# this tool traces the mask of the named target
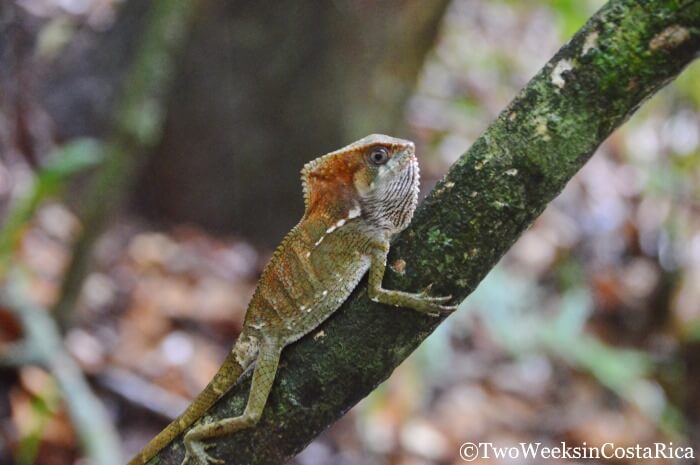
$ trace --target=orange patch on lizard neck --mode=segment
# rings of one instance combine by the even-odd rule
[[[361,153],[355,151],[345,153],[333,154],[327,158],[323,157],[314,162],[303,173],[303,178],[305,190],[306,212],[305,217],[315,217],[320,219],[335,220],[346,217],[349,211],[357,204],[358,194],[354,184],[355,174],[366,166]]]

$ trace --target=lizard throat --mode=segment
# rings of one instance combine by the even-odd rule
[[[417,205],[419,188],[419,169],[416,159],[412,156],[398,173],[386,182],[380,185],[361,201],[362,211],[366,220],[375,227],[385,230],[393,235],[405,229],[411,221]]]

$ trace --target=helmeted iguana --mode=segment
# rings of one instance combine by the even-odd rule
[[[456,307],[445,305],[451,297],[432,297],[425,294],[382,289],[382,284],[391,239],[408,225],[418,204],[419,170],[413,142],[382,135],[370,135],[343,148],[320,157],[306,164],[302,171],[305,212],[300,222],[290,231],[276,250],[263,272],[247,310],[242,331],[231,352],[211,381],[186,410],[151,441],[128,465],[143,465],[171,441],[186,430],[184,441],[186,452],[183,464],[204,465],[224,462],[207,454],[204,441],[253,426],[261,416],[276,374],[281,351],[284,347],[309,333],[335,312],[369,270],[368,295],[374,301],[393,306],[410,308],[431,315],[452,312]],[[192,426],[234,384],[245,369],[255,362],[249,397],[244,412],[238,416]]]

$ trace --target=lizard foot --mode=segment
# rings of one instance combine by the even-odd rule
[[[456,310],[459,306],[449,305],[443,305],[452,299],[452,295],[440,296],[433,296],[429,295],[432,286],[432,282],[427,288],[419,293],[418,296],[423,305],[422,306],[423,308],[418,310],[430,316],[436,317],[443,315],[450,314]]]
[[[372,300],[389,305],[400,307],[407,307],[432,317],[437,317],[449,314],[456,310],[458,306],[448,305],[444,305],[453,298],[450,296],[430,296],[425,291],[420,293],[408,293],[399,291],[383,290],[381,295]]]
[[[446,305],[453,297],[449,295],[445,296],[429,296],[430,286],[423,291],[418,293],[413,293],[382,289],[370,291],[370,299],[380,303],[397,307],[403,307],[410,308],[426,315],[433,317],[450,314],[456,310],[458,306],[450,305]]]
[[[185,440],[186,454],[181,464],[182,465],[199,465],[220,464],[224,464],[224,460],[214,458],[205,452],[206,450],[214,446],[214,444],[203,444],[202,442],[190,440],[190,441]]]
[[[423,313],[429,316],[434,317],[438,317],[442,315],[448,315],[452,313],[457,310],[458,306],[446,305],[441,305],[437,304],[432,301],[430,307],[426,309]],[[450,297],[444,300],[446,301],[452,299]]]

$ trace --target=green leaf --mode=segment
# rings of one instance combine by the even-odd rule
[[[38,177],[55,177],[64,179],[72,175],[97,165],[103,158],[101,143],[95,139],[89,138],[80,138],[69,141],[59,148],[40,171]]]
[[[0,231],[0,280],[4,278],[8,270],[13,253],[25,227],[33,217],[38,207],[42,201],[60,191],[71,176],[96,165],[102,160],[102,146],[97,140],[88,138],[78,138],[59,147],[37,174],[35,182],[29,191],[12,206]]]

